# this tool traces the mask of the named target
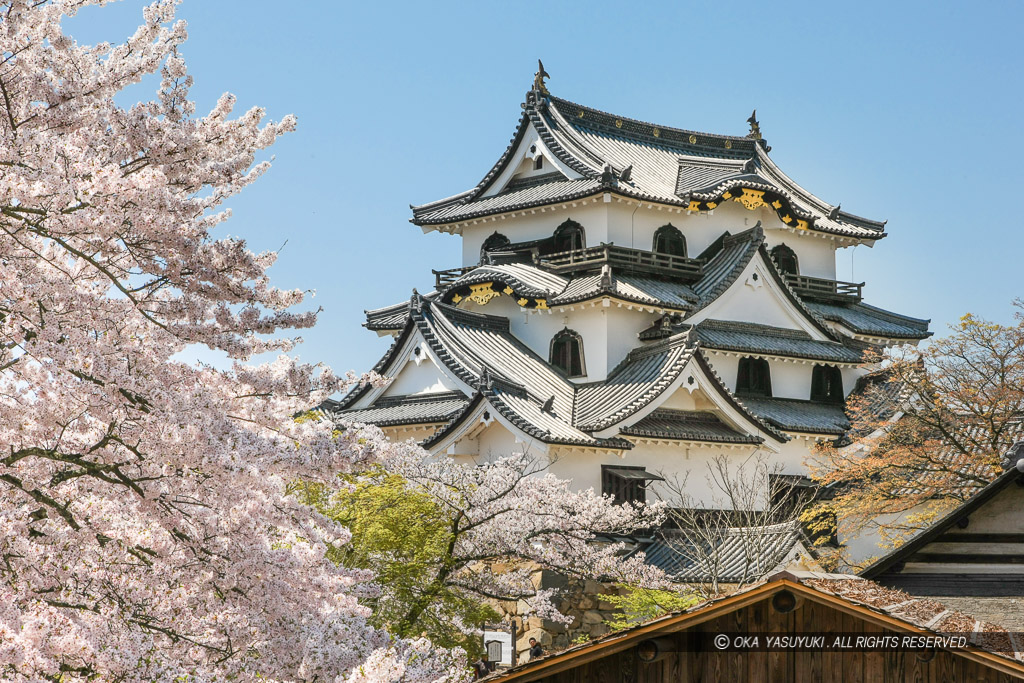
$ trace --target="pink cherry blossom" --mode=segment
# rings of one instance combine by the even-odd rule
[[[286,495],[286,483],[298,478],[325,482],[375,456],[375,449],[333,438],[329,424],[292,418],[356,380],[285,357],[253,368],[245,364],[257,353],[290,351],[298,340],[293,331],[314,325],[316,313],[295,311],[304,293],[273,288],[266,275],[276,255],[251,253],[242,240],[213,235],[230,214],[224,203],[269,169],[256,156],[296,126],[292,117],[269,123],[259,108],[235,116],[232,96],[224,95],[208,115],[197,117],[187,94],[192,81],[178,50],[186,37],[185,23],[173,21],[174,2],[158,1],[144,11],[144,24],[122,45],[82,46],[61,32],[61,18],[99,0],[0,1],[0,432],[0,678],[6,681],[77,680],[159,681],[461,680],[467,671],[460,653],[426,650],[423,643],[399,641],[368,625],[360,597],[377,590],[366,573],[342,569],[325,560],[326,547],[348,541],[347,531]],[[148,74],[159,74],[159,91],[153,100],[122,108],[113,97]],[[237,363],[227,370],[183,363],[177,354],[194,344],[225,353]]]

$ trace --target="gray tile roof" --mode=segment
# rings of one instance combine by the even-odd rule
[[[409,301],[405,300],[399,303],[377,309],[365,310],[366,322],[364,326],[369,330],[385,332],[391,332],[398,331],[404,328],[408,318],[409,306]],[[435,290],[421,296],[427,300],[433,300],[439,294]]]
[[[444,422],[450,419],[469,403],[469,399],[459,391],[418,395],[388,396],[377,400],[373,406],[367,409],[343,410],[332,413],[335,418],[344,421],[373,424],[383,426]]]
[[[759,224],[746,231],[725,237],[720,250],[710,258],[704,268],[704,276],[691,286],[699,301],[699,308],[705,307],[726,291],[738,277],[764,242],[763,230]]]
[[[706,320],[695,326],[697,337],[704,348],[817,360],[840,363],[860,363],[863,353],[838,342],[813,340],[808,333],[798,330],[786,329],[751,323],[711,320]]]
[[[688,533],[684,531],[662,531],[654,542],[644,549],[646,562],[661,569],[674,581],[685,583],[703,583],[715,580],[724,583],[736,583],[754,581],[776,569],[800,543],[807,550],[811,546],[797,521],[759,527],[743,528],[724,528],[716,532]]]
[[[782,431],[819,434],[841,434],[849,428],[849,422],[842,405],[821,403],[795,399],[777,398],[746,397],[740,396],[739,401],[751,411]]]
[[[601,430],[625,419],[648,404],[672,384],[681,373],[695,350],[689,337],[684,333],[646,347],[635,349],[612,371],[604,381],[581,385],[577,388],[575,411],[575,422],[583,429],[589,431]]]
[[[763,442],[762,438],[738,432],[724,423],[713,413],[701,411],[688,411],[669,409],[657,409],[634,424],[621,430],[622,435],[652,438],[709,442],[758,444]]]
[[[689,286],[679,283],[629,275],[616,275],[613,271],[609,287],[603,286],[601,274],[587,275],[574,278],[562,292],[548,301],[549,306],[565,305],[607,295],[624,300],[668,309],[685,311],[691,309],[697,297]]]
[[[884,223],[854,216],[815,197],[783,174],[767,156],[767,144],[746,137],[715,135],[671,128],[608,114],[554,97],[539,97],[533,91],[527,95],[524,114],[508,149],[474,189],[447,199],[413,208],[413,222],[420,225],[437,225],[585,197],[607,191],[631,197],[687,207],[693,197],[703,200],[702,209],[712,208],[708,203],[721,203],[724,192],[741,187],[764,189],[769,200],[779,199],[778,215],[803,218],[812,230],[872,240],[884,237]],[[487,196],[483,196],[510,162],[511,154],[531,124],[558,160],[583,177],[576,179],[557,177]],[[628,180],[622,171],[632,169]]]
[[[907,339],[922,339],[932,335],[928,330],[929,320],[916,319],[891,312],[863,303],[855,303],[843,305],[813,302],[806,302],[807,308],[826,320],[838,323],[859,334],[888,338]]]
[[[553,297],[563,291],[569,283],[568,279],[527,264],[512,263],[497,265],[480,265],[459,278],[451,285],[450,290],[454,290],[466,285],[487,282],[500,282],[509,286],[517,295],[548,298]]]

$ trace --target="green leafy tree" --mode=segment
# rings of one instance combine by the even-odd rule
[[[432,582],[439,569],[452,565],[451,548],[454,541],[450,516],[429,494],[411,487],[403,477],[377,469],[358,477],[348,476],[343,479],[345,485],[331,491],[319,486],[304,486],[307,500],[329,517],[345,525],[352,535],[351,543],[328,550],[329,559],[348,568],[372,570],[382,592],[364,601],[373,609],[372,623],[397,635],[417,636],[424,635],[437,645],[445,647],[459,646],[476,655],[481,647],[476,638],[468,638],[464,628],[499,619],[497,612],[482,599],[471,596],[453,586]]]
[[[613,594],[602,596],[602,599],[608,601],[617,609],[617,613],[604,622],[615,631],[656,618],[667,613],[688,609],[699,602],[699,598],[695,593],[630,586],[619,586],[624,592],[617,595]]]

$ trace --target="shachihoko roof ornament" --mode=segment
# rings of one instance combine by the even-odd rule
[[[550,94],[545,83],[545,79],[550,77],[550,75],[544,68],[542,61],[538,58],[538,70],[534,76],[533,89],[545,95]]]

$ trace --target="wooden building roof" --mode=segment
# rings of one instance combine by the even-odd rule
[[[486,681],[554,683],[599,680],[627,680],[657,683],[690,680],[731,682],[776,680],[893,681],[913,680],[924,681],[965,680],[1007,681],[1024,678],[1021,646],[1010,632],[926,599],[918,599],[858,577],[804,572],[781,572],[759,583],[733,593],[570,648],[491,675]],[[814,648],[777,651],[749,650],[716,650],[709,642],[716,633],[769,633],[781,635],[860,634],[867,636],[964,634],[969,646],[928,652]],[[640,652],[661,649],[664,655],[649,663],[641,660]]]

